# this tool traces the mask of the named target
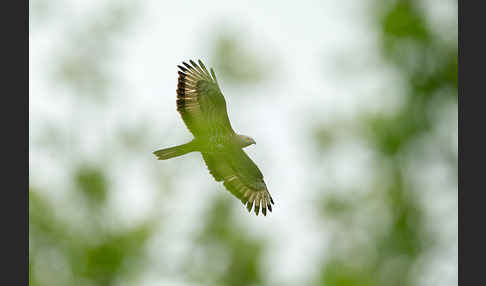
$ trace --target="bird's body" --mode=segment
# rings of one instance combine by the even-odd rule
[[[223,181],[224,186],[247,206],[249,212],[255,204],[254,212],[258,215],[261,206],[263,215],[266,215],[266,210],[272,210],[273,201],[264,182],[262,174],[256,165],[242,149],[256,142],[250,137],[238,134],[234,131],[229,120],[226,107],[226,102],[217,82],[213,68],[210,74],[200,60],[198,65],[191,59],[192,66],[184,62],[184,67],[180,65],[177,93],[177,109],[186,125],[195,138],[191,142],[177,146],[158,150],[154,152],[158,159],[163,160],[183,155],[192,152],[200,152],[210,172],[216,181]]]

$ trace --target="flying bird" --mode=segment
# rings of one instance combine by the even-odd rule
[[[183,62],[183,66],[179,64],[177,92],[177,109],[189,131],[193,134],[194,139],[188,143],[168,148],[158,150],[153,152],[159,160],[165,160],[192,152],[200,152],[210,173],[216,181],[223,182],[224,186],[246,206],[250,213],[253,207],[257,216],[261,207],[262,213],[266,216],[267,210],[272,211],[273,200],[264,181],[262,173],[257,166],[242,149],[256,143],[254,139],[245,135],[238,134],[233,130],[227,113],[226,102],[220,88],[215,74],[212,68],[208,71],[200,59],[198,61],[199,65],[190,59],[190,64]]]

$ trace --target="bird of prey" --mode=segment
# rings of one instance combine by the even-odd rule
[[[190,59],[190,64],[183,62],[183,66],[179,64],[177,94],[177,109],[189,131],[193,134],[194,139],[188,143],[168,148],[158,150],[153,152],[159,160],[165,160],[192,152],[200,152],[210,173],[217,182],[223,181],[224,186],[245,205],[250,213],[253,206],[257,217],[261,206],[262,213],[266,216],[267,210],[272,211],[273,200],[263,179],[263,175],[257,166],[242,149],[256,143],[250,136],[238,134],[234,131],[229,120],[226,107],[226,102],[218,83],[213,69],[211,67],[210,74],[202,62],[198,60],[199,65]]]

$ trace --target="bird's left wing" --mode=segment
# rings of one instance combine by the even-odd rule
[[[245,152],[240,147],[232,147],[221,153],[202,153],[205,162],[210,172],[217,181],[223,181],[224,186],[235,196],[241,200],[247,207],[249,212],[254,205],[255,214],[258,215],[261,206],[262,213],[266,215],[267,209],[272,212],[273,199],[270,194],[263,179],[263,176],[257,166]]]
[[[179,65],[179,73],[177,93],[177,109],[188,128],[195,137],[207,136],[225,134],[235,134],[232,128],[227,113],[226,102],[218,84],[214,70],[211,68],[209,73],[202,61],[198,61],[199,65],[190,59],[190,64],[183,62],[183,65]]]

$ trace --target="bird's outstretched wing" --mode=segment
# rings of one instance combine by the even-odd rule
[[[177,109],[186,125],[193,135],[197,137],[212,135],[216,133],[221,134],[230,133],[234,133],[229,120],[226,107],[226,102],[220,89],[213,68],[210,74],[200,59],[197,65],[194,61],[190,60],[190,64],[183,62],[183,66],[179,64],[177,95]]]
[[[266,216],[267,210],[272,211],[273,200],[264,182],[262,174],[256,165],[242,149],[237,147],[230,147],[225,152],[217,153],[202,153],[203,158],[210,172],[217,181],[223,181],[224,186],[235,196],[241,200],[247,207],[250,212],[254,204],[255,215],[258,215],[261,206],[262,213]]]

